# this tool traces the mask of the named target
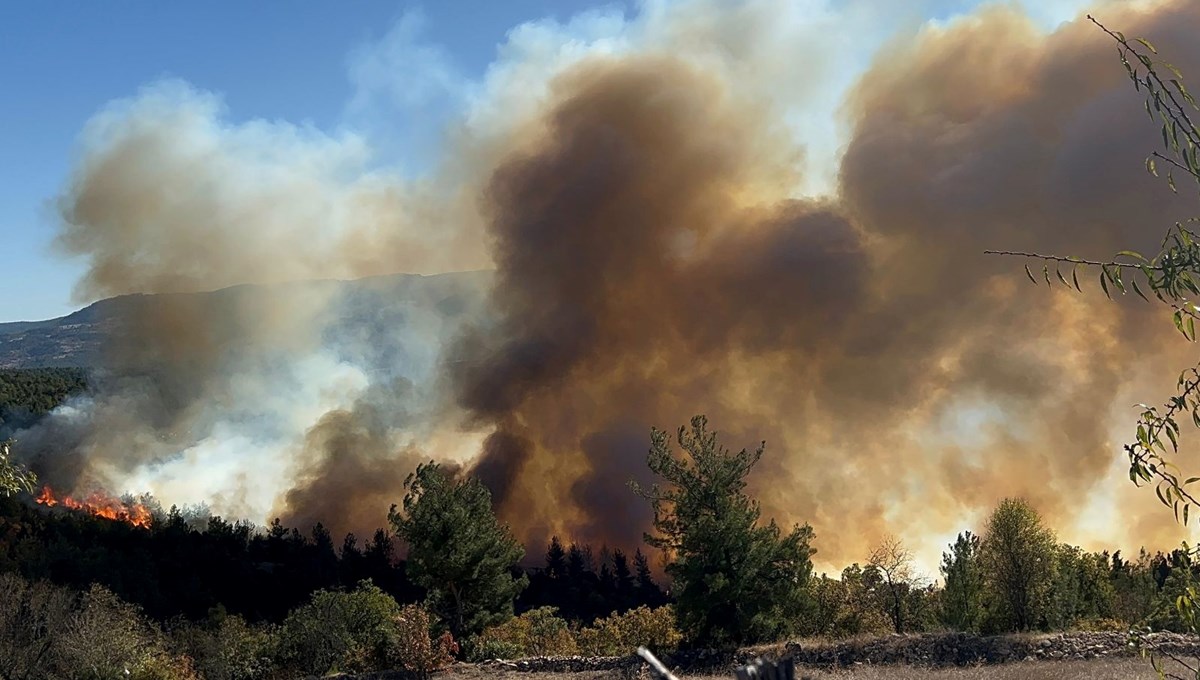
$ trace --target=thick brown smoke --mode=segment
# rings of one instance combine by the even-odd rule
[[[767,48],[746,37],[765,25],[761,2],[727,23],[716,6],[701,2],[691,12],[658,16],[665,42],[565,60],[545,92],[527,86],[538,70],[522,62],[497,75],[494,111],[478,111],[453,132],[446,157],[429,179],[406,181],[367,170],[362,140],[264,124],[220,125],[212,99],[171,85],[97,117],[85,138],[85,157],[62,201],[64,249],[90,261],[79,291],[86,298],[133,292],[180,293],[131,306],[129,328],[110,349],[110,373],[85,415],[64,412],[24,440],[43,453],[42,469],[77,483],[134,484],[139,473],[186,464],[200,476],[162,482],[171,490],[210,480],[222,511],[281,514],[291,523],[367,532],[379,526],[416,461],[430,457],[472,463],[533,553],[549,535],[633,547],[649,523],[649,509],[626,486],[644,480],[650,426],[672,429],[703,412],[731,448],[767,441],[767,453],[752,483],[772,517],[814,524],[822,565],[860,560],[881,535],[893,532],[929,553],[1005,495],[1029,497],[1071,541],[1161,545],[1176,538],[1166,513],[1121,478],[1119,441],[1136,415],[1127,405],[1166,397],[1187,355],[1159,308],[1025,285],[1020,261],[983,255],[991,247],[1104,257],[1126,247],[1153,251],[1164,228],[1196,208],[1140,170],[1157,137],[1106,36],[1081,19],[1046,36],[1013,9],[993,9],[895,41],[859,81],[842,109],[850,131],[833,196],[797,199],[805,150],[795,139],[784,91],[810,92],[803,62],[751,83]],[[1175,0],[1144,11],[1106,9],[1104,20],[1131,35],[1147,35],[1187,73],[1200,73],[1199,16],[1186,0]],[[353,296],[335,282],[223,291],[220,303],[185,294],[235,284],[481,267],[491,263],[495,275],[376,284]],[[487,286],[492,291],[483,310],[474,299]],[[731,26],[717,47],[700,44]],[[273,496],[254,499],[265,479]]]
[[[788,140],[769,110],[730,95],[728,84],[685,62],[656,54],[591,60],[558,77],[543,121],[544,137],[511,155],[495,172],[484,196],[498,275],[492,301],[501,322],[461,341],[454,376],[462,406],[496,428],[476,469],[496,491],[506,515],[532,543],[556,531],[583,540],[633,544],[647,524],[647,513],[624,485],[642,474],[649,425],[672,428],[701,411],[737,447],[765,437],[769,450],[756,484],[772,515],[815,524],[822,556],[832,563],[859,558],[882,533],[902,526],[908,535],[943,535],[1008,494],[1029,497],[1060,526],[1069,526],[1118,461],[1113,408],[1134,391],[1165,397],[1177,360],[1160,310],[1104,302],[1097,296],[1020,289],[1020,262],[983,256],[985,248],[1009,247],[1105,256],[1128,246],[1146,249],[1187,207],[1139,170],[1156,137],[1105,36],[1081,20],[1046,38],[1012,10],[992,10],[890,49],[864,77],[847,105],[853,124],[835,201],[815,203],[787,199]],[[1114,11],[1110,19],[1130,34],[1149,35],[1186,71],[1200,69],[1200,50],[1189,40],[1200,20],[1184,1],[1144,16]],[[1107,540],[1159,540],[1167,535],[1116,536],[1110,527]],[[1163,381],[1137,379],[1146,369],[1161,372]],[[955,437],[954,419],[969,423]]]

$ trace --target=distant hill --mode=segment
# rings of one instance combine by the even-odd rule
[[[326,327],[326,333],[369,336],[397,331],[417,314],[451,318],[470,313],[482,302],[491,272],[458,272],[428,276],[401,274],[346,281],[325,280],[289,284],[245,285],[204,293],[140,295],[127,295],[101,300],[64,317],[41,321],[0,323],[0,369],[56,367],[93,368],[102,365],[105,342],[110,338],[132,333],[130,321],[159,306],[211,314],[217,319],[222,308],[240,299],[254,298],[256,303],[269,305],[274,301],[285,304],[288,297],[317,290],[332,295],[335,302],[329,306],[333,315]]]

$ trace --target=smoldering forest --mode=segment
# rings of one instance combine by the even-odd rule
[[[75,290],[79,302],[129,295],[125,327],[111,334],[94,388],[17,437],[21,453],[55,489],[152,492],[166,502],[204,502],[223,514],[370,534],[403,495],[403,480],[420,460],[445,460],[486,481],[501,515],[529,546],[557,535],[592,544],[637,546],[651,514],[627,486],[645,478],[651,427],[672,430],[702,412],[732,448],[768,443],[751,485],[769,517],[814,525],[821,564],[858,560],[882,535],[901,531],[917,550],[932,549],[1005,496],[1025,496],[1056,526],[1087,542],[1136,546],[1180,539],[1152,495],[1129,485],[1120,447],[1137,415],[1131,404],[1165,398],[1189,350],[1151,304],[1028,285],[1019,260],[984,255],[993,248],[1104,257],[1129,247],[1154,251],[1163,231],[1195,206],[1144,172],[1143,161],[1159,140],[1107,37],[1082,17],[1047,34],[1016,9],[997,7],[893,37],[836,108],[843,135],[827,191],[803,191],[814,170],[802,112],[818,72],[836,68],[840,56],[822,44],[775,53],[744,37],[772,19],[778,2],[694,3],[638,26],[619,47],[563,51],[548,71],[517,50],[507,51],[466,113],[446,129],[437,163],[419,176],[380,170],[368,137],[276,122],[235,120],[215,96],[179,82],[160,83],[98,112],[82,133],[71,179],[54,202],[61,251],[88,264]],[[1186,73],[1200,72],[1200,16],[1187,0],[1105,6],[1102,18],[1129,35],[1146,35]],[[351,289],[342,281],[377,277]]]

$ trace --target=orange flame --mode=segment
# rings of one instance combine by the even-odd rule
[[[40,494],[36,499],[36,503],[50,507],[60,505],[73,510],[85,512],[94,516],[127,523],[136,526],[146,528],[150,526],[152,519],[149,509],[138,503],[126,504],[118,499],[99,492],[94,492],[82,500],[78,500],[69,496],[57,497],[49,486],[45,486]]]

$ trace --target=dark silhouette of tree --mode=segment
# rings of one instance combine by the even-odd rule
[[[553,536],[547,550],[545,560],[545,572],[550,579],[565,578],[567,569],[566,552],[558,536]]]

